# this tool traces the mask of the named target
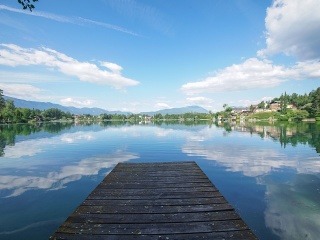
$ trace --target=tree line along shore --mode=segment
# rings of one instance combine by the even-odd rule
[[[0,88],[0,123],[28,123],[32,122],[73,121],[77,122],[86,121],[132,121],[136,122],[163,121],[196,121],[200,120],[233,121],[308,121],[320,121],[320,87],[307,94],[301,95],[294,93],[290,95],[285,93],[278,97],[268,101],[261,101],[259,104],[244,108],[240,107],[231,107],[226,104],[223,105],[224,110],[214,113],[210,111],[207,113],[198,113],[194,112],[179,114],[164,114],[158,113],[151,116],[144,114],[108,114],[106,113],[98,115],[84,114],[72,114],[69,112],[65,112],[57,108],[52,108],[43,110],[15,107],[13,100],[3,98],[3,92]]]

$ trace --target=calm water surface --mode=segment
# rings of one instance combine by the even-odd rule
[[[260,239],[320,239],[320,125],[303,123],[295,124],[269,124],[232,126],[228,125],[223,126],[205,124],[148,124],[140,125],[105,123],[101,124],[73,125],[56,123],[39,125],[0,125],[0,239],[47,239],[112,169],[118,162],[149,162],[194,160],[232,205]]]

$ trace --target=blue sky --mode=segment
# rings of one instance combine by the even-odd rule
[[[221,110],[224,103],[230,106],[248,106],[280,96],[284,92],[301,94],[308,93],[320,86],[320,23],[319,0],[229,0],[176,0],[172,1],[154,0],[101,0],[85,1],[71,0],[65,1],[39,0],[34,11],[22,10],[17,1],[7,0],[0,0],[0,87],[5,95],[28,100],[49,102],[78,107],[97,107],[105,109],[138,112],[193,105],[198,105],[214,112]]]

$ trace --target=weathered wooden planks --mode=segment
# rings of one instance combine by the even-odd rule
[[[173,162],[169,163],[119,163],[86,199],[53,234],[49,239],[220,239],[256,239],[254,234],[205,175],[195,162]]]

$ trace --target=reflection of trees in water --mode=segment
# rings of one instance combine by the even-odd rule
[[[58,133],[66,129],[70,129],[76,125],[71,122],[48,122],[46,123],[24,124],[8,124],[0,125],[0,157],[4,155],[4,151],[5,147],[9,145],[11,146],[15,145],[15,140],[16,136],[28,136],[39,132],[43,132],[47,133],[54,134]],[[125,121],[104,121],[99,123],[101,127],[114,126],[121,126],[129,124]],[[75,124],[78,126],[91,126],[97,123],[91,122],[82,122]]]
[[[0,136],[0,157],[3,156],[4,156],[4,150],[5,146],[6,146],[4,137],[1,135]]]
[[[57,133],[61,131],[67,129],[69,129],[74,125],[70,123],[56,122],[54,123],[47,123],[43,124],[42,129],[43,131],[51,133]]]
[[[15,142],[16,136],[26,136],[39,132],[57,133],[65,129],[69,129],[74,124],[70,123],[64,123],[56,122],[58,123],[54,123],[32,124],[18,124],[0,125],[0,156],[4,156],[4,150],[7,145],[11,146],[15,145]]]
[[[233,127],[235,126],[233,126],[228,122],[216,122],[214,123],[216,127],[220,128],[224,128],[225,130],[224,135],[226,135],[234,130]]]
[[[120,126],[129,125],[133,125],[129,122],[123,121],[103,121],[99,122],[100,126],[106,127],[109,126]]]
[[[259,122],[255,123],[250,123],[231,125],[228,123],[215,124],[216,127],[225,129],[225,135],[232,131],[247,132],[251,134],[257,134],[262,138],[267,137],[279,142],[284,148],[288,144],[295,146],[298,144],[308,144],[316,149],[317,152],[320,153],[320,123],[305,123],[301,122],[297,123],[283,122],[268,123],[264,122]],[[63,130],[72,128],[75,123],[65,122],[49,122],[51,123],[25,124],[18,124],[0,125],[0,156],[4,156],[4,148],[8,145],[15,145],[15,136],[27,136],[38,132],[57,133]],[[190,126],[203,125],[208,125],[211,127],[212,122],[202,121],[192,121],[190,122],[186,121],[182,122],[176,121],[161,121],[152,123],[157,126],[180,125]],[[103,121],[98,124],[103,127],[113,127],[127,125],[137,125],[137,123],[122,121]],[[96,124],[92,122],[86,122],[77,125],[88,126]]]
[[[311,140],[312,140],[311,145],[315,147],[318,154],[319,152],[320,154],[320,124],[314,124],[313,126],[309,126],[311,127],[310,131],[311,137],[312,135]]]
[[[171,125],[176,125],[193,126],[204,125],[208,125],[212,124],[212,121],[204,120],[194,120],[188,121],[170,120],[159,120],[154,122],[153,123],[153,124],[160,127],[164,125],[168,126]]]
[[[4,154],[4,150],[7,145],[9,145],[11,146],[15,144],[15,139],[16,133],[14,132],[18,131],[10,125],[0,125],[0,156],[3,156]]]
[[[277,122],[273,123],[259,122],[257,123],[252,123],[238,124],[230,128],[230,124],[226,123],[220,125],[216,124],[217,127],[224,128],[227,132],[234,131],[247,132],[253,134],[253,133],[257,134],[262,138],[271,138],[275,141],[280,142],[281,146],[285,147],[289,144],[295,146],[298,144],[309,144],[310,146],[315,148],[318,153],[320,153],[320,123],[308,123],[300,122],[296,123],[288,122]]]
[[[282,124],[278,127],[279,129],[279,137],[278,139],[282,146],[286,147],[287,143],[293,146],[295,146],[298,144],[308,144],[312,147],[315,147],[316,151],[320,154],[320,124],[318,123],[298,123],[294,124],[290,123],[292,124]]]

